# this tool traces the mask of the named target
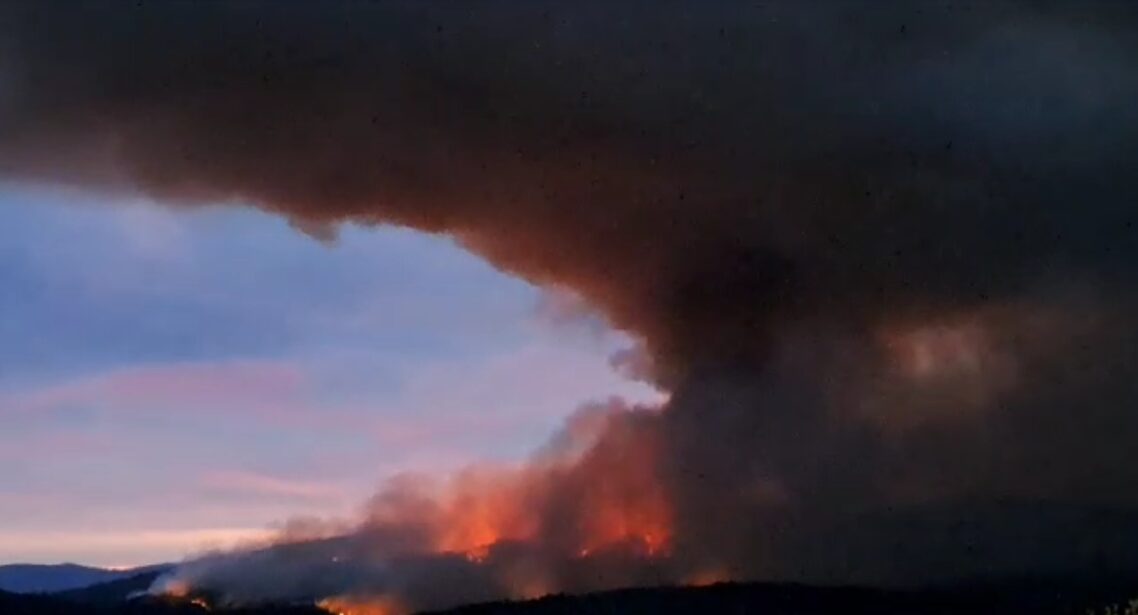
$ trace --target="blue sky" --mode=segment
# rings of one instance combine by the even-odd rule
[[[179,208],[59,190],[0,185],[0,486],[0,561],[75,561],[103,565],[126,565],[179,558],[200,549],[229,544],[296,517],[349,517],[386,477],[405,470],[442,474],[471,462],[521,460],[582,402],[618,395],[634,401],[655,398],[648,387],[623,380],[608,367],[607,357],[630,342],[587,317],[565,318],[557,298],[499,272],[446,239],[395,228],[343,228],[335,242],[322,243],[291,228],[287,221],[246,207]]]

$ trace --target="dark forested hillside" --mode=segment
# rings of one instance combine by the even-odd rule
[[[1065,587],[1041,581],[991,586],[906,592],[855,588],[823,588],[795,585],[763,584],[723,584],[701,588],[674,587],[620,590],[579,596],[558,595],[527,602],[502,602],[468,606],[446,611],[446,615],[565,615],[579,613],[678,615],[694,614],[831,615],[868,614],[879,615],[1018,615],[1083,614],[1092,609],[1120,602],[1128,595],[1138,595],[1138,585],[1119,583]]]
[[[476,604],[438,612],[434,615],[537,615],[606,614],[685,615],[689,614],[836,615],[862,614],[885,615],[1079,615],[1138,597],[1138,579],[1111,581],[1101,579],[1081,583],[1034,580],[917,591],[894,591],[864,588],[818,587],[788,584],[752,583],[728,583],[699,588],[687,587],[633,588],[575,596],[557,595],[529,601]],[[266,605],[236,609],[208,608],[189,602],[155,597],[119,602],[81,602],[49,596],[0,593],[0,615],[204,615],[208,611],[238,615],[327,615],[314,605]]]
[[[77,589],[57,593],[53,596],[74,603],[107,607],[112,607],[122,604],[130,595],[146,591],[158,576],[167,570],[165,566],[124,578]]]
[[[73,564],[42,565],[36,564],[11,564],[0,566],[0,590],[17,593],[49,593],[84,587],[120,578],[129,572],[119,571]]]

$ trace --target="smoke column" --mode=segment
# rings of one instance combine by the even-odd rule
[[[385,596],[404,609],[551,591],[720,578],[900,584],[1015,573],[1101,574],[1127,569],[1138,546],[1138,412],[1138,228],[1138,11],[1126,3],[920,3],[914,7],[841,3],[475,3],[72,5],[13,3],[0,10],[0,175],[10,181],[53,182],[112,192],[139,192],[180,207],[226,202],[278,212],[315,237],[332,236],[338,224],[396,224],[450,236],[503,270],[543,286],[570,290],[642,344],[614,362],[671,394],[664,408],[587,408],[517,472],[459,477],[450,489],[398,483],[377,496],[360,528],[249,554],[222,555],[185,566],[184,578],[242,599],[350,595]]]

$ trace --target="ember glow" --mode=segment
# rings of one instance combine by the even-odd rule
[[[332,615],[402,615],[407,610],[396,602],[388,599],[364,599],[345,597],[341,598],[329,598],[318,601],[317,605]]]

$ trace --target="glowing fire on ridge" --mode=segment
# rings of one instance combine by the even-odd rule
[[[457,474],[440,495],[414,483],[410,490],[420,492],[410,505],[397,497],[394,504],[381,504],[371,512],[371,523],[381,526],[398,525],[411,521],[428,527],[432,552],[461,554],[474,563],[487,560],[495,546],[505,543],[543,543],[570,557],[584,558],[614,547],[630,549],[641,556],[652,557],[669,553],[673,533],[671,507],[657,473],[660,442],[656,432],[638,428],[625,412],[608,412],[602,421],[590,416],[569,428],[573,439],[587,441],[588,447],[576,442],[562,450],[551,452],[520,468],[472,468]]]
[[[384,597],[365,599],[360,599],[349,597],[335,597],[319,601],[316,606],[333,615],[401,615],[408,610],[392,598]]]
[[[675,531],[672,506],[663,478],[659,475],[663,442],[656,411],[612,403],[575,414],[562,434],[521,467],[472,467],[439,484],[411,475],[396,477],[371,501],[359,533],[373,537],[361,554],[336,546],[319,558],[338,567],[359,558],[376,564],[378,584],[352,593],[307,597],[329,612],[347,615],[399,615],[405,606],[419,608],[424,600],[423,588],[405,586],[398,575],[384,582],[383,570],[401,560],[412,566],[435,564],[480,579],[477,583],[506,598],[533,599],[558,591],[602,589],[635,582],[634,576],[671,557]],[[199,568],[206,576],[196,576],[193,565],[185,568],[183,577],[164,584],[165,593],[183,593],[194,587],[210,588],[210,564]],[[312,544],[316,552],[337,540],[336,533],[316,538],[305,534],[287,535],[277,546]],[[257,600],[257,596],[228,595],[232,601]],[[453,558],[464,559],[471,568],[454,567]],[[593,576],[587,570],[609,570],[605,575]]]

